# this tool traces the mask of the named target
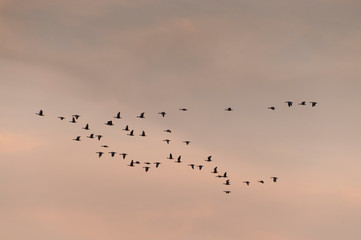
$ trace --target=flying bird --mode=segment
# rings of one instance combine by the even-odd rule
[[[181,163],[181,154],[177,159],[178,160],[174,162],[178,163]]]
[[[232,192],[230,191],[222,191],[226,193],[226,194],[230,194]]]
[[[165,117],[166,113],[164,112],[159,112],[158,114],[162,115],[162,117]]]
[[[191,144],[189,143],[191,142],[187,140],[182,142],[185,143],[187,145]]]
[[[306,105],[306,101],[303,101],[298,104],[299,105]]]
[[[214,174],[218,173],[217,168],[216,166],[213,171],[210,173],[214,173]]]
[[[75,123],[76,123],[76,121],[75,117],[72,117],[72,120],[68,122]]]
[[[167,129],[163,131],[166,132],[171,133],[171,130],[170,129]]]
[[[276,108],[273,106],[269,107],[267,108],[274,111]]]
[[[227,181],[224,183],[222,184],[226,185],[230,185],[230,180],[225,180]]]
[[[135,161],[135,164],[140,164],[140,161]]]
[[[99,142],[102,137],[102,135],[96,135],[96,136],[98,140]]]
[[[145,137],[146,136],[145,131],[142,131],[142,132],[139,136]]]
[[[126,127],[123,129],[121,130],[129,131],[129,128],[127,124]]]
[[[73,115],[71,115],[77,119],[81,116],[77,114]]]
[[[274,181],[272,182],[277,182],[278,178],[279,177],[272,177],[270,178]]]
[[[248,187],[250,183],[249,181],[245,181],[242,183],[245,183]]]
[[[195,165],[196,164],[188,164],[189,167],[190,165],[193,170],[195,166]]]
[[[164,141],[168,144],[169,144],[171,140],[167,139],[164,139],[166,140],[162,140]]]
[[[58,116],[58,117],[60,120],[64,120],[66,118],[62,116]]]
[[[112,126],[114,125],[112,121],[110,120],[111,121],[107,121],[105,124],[105,125]]]
[[[121,119],[120,113],[119,111],[115,117],[114,115],[114,118],[119,119]]]
[[[80,138],[80,136],[78,136],[74,139],[73,140],[77,141],[81,141]]]
[[[136,117],[139,118],[145,118],[144,114],[146,113],[142,112],[139,116]]]
[[[89,130],[91,130],[89,128],[89,124],[85,124],[87,125],[82,129]]]
[[[258,181],[259,183],[264,184],[264,182],[265,181],[262,180]]]
[[[228,178],[227,173],[228,172],[224,172],[223,177],[224,178]]]
[[[129,134],[126,135],[133,136],[134,136],[134,130],[131,130]]]
[[[128,154],[126,153],[120,153],[120,155],[121,155],[124,160]]]
[[[114,157],[116,153],[117,152],[109,152],[111,155],[111,157]]]
[[[199,170],[202,170],[203,166],[204,165],[198,165],[197,168],[198,166]]]
[[[144,162],[144,164],[148,165],[152,164],[149,162]]]
[[[157,169],[161,163],[159,162],[154,162],[154,163],[156,167]]]
[[[91,135],[87,136],[87,138],[92,138],[93,139],[94,138],[94,134],[89,134]]]
[[[134,167],[134,161],[132,159],[130,163],[128,166],[133,167]]]
[[[212,161],[211,158],[213,156],[208,156],[206,160],[204,160],[208,162]]]
[[[142,168],[145,168],[145,172],[149,172],[147,171],[151,168],[147,166],[146,166]]]
[[[101,145],[101,147],[106,148],[110,147],[107,145]]]
[[[316,102],[310,102],[312,107],[314,107],[319,103]]]
[[[188,109],[186,108],[181,108],[178,110],[183,111],[188,111]]]
[[[174,159],[172,155],[172,153],[170,153],[168,158],[166,159]]]
[[[95,152],[97,153],[99,158],[103,155],[103,152]]]
[[[285,101],[286,104],[287,102],[288,107],[290,107],[294,104],[293,103],[292,101]]]
[[[39,113],[35,113],[40,116],[44,116],[43,110],[40,110]]]
[[[234,110],[230,107],[229,107],[224,110],[226,111],[232,111]]]

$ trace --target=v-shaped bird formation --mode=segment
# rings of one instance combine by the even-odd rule
[[[191,170],[195,170],[202,171],[202,169],[208,167],[213,170],[208,172],[218,178],[223,178],[227,179],[222,184],[227,187],[231,185],[231,181],[227,174],[227,170],[219,174],[218,166],[210,165],[214,162],[220,163],[210,155],[198,161],[205,162],[205,165],[194,162],[186,162],[187,166],[189,166]],[[127,166],[131,167],[135,167],[138,165],[143,168],[145,173],[149,172],[154,167],[155,169],[162,168],[159,166],[163,163],[159,161],[149,162],[143,162],[131,160]],[[129,137],[139,136],[142,137],[147,137],[145,130],[137,130],[140,134],[135,135],[135,129],[130,129],[128,124],[122,124],[126,126],[120,130],[126,131]],[[174,160],[173,162],[177,164],[184,164],[185,161],[182,159],[182,155],[175,156],[171,153],[169,153],[168,157],[165,157],[166,161],[170,160]],[[123,159],[128,159],[131,154],[125,153],[123,152],[119,153],[115,151],[109,151],[108,153],[111,158],[119,155]],[[92,133],[86,136],[86,138],[93,139],[102,140],[104,135]],[[78,113],[71,116],[70,123],[77,123],[81,116]],[[247,180],[244,181],[240,180],[238,184],[233,181],[233,185],[241,185],[243,182],[246,186],[250,186],[251,182]],[[117,121],[123,119],[120,112],[117,112],[113,118]],[[104,123],[107,126],[111,127],[116,125],[112,119]],[[103,158],[106,152],[100,151],[95,152],[98,158]],[[135,118],[146,119],[146,115],[143,111]],[[92,130],[87,122],[86,125],[82,127],[83,130],[88,131]],[[43,118],[45,116],[44,111],[41,110],[35,114]],[[170,137],[173,132],[169,129],[162,130]],[[157,113],[162,118],[166,117],[167,113],[163,111]],[[171,139],[165,138],[167,139],[159,139],[167,144],[171,144]],[[78,141],[82,141],[82,136],[77,136],[71,140]],[[276,183],[279,177],[270,177],[272,183]],[[288,107],[293,107],[293,102],[291,101],[285,101]],[[190,147],[191,140],[184,140],[183,143]],[[260,179],[256,182],[263,185],[266,181],[264,179]],[[318,103],[314,101],[310,101],[311,107],[315,107]],[[230,107],[223,109],[228,112],[235,111]],[[303,106],[307,105],[305,100],[297,104]],[[232,192],[228,189],[223,191],[226,195]],[[188,111],[188,108],[179,108],[179,111]],[[276,110],[276,107],[272,106],[267,108],[271,110]],[[103,144],[99,146],[105,148],[109,148],[108,145]],[[65,116],[57,116],[60,120],[64,120]]]

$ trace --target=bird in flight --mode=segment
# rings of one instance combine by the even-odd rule
[[[120,113],[119,111],[115,117],[114,115],[114,118],[119,119],[121,119]]]
[[[272,182],[277,182],[278,178],[279,177],[272,177],[270,178],[274,181]]]
[[[134,167],[134,161],[132,159],[130,163],[128,166],[133,167]]]
[[[135,161],[135,164],[140,164],[140,161]]]
[[[267,108],[274,111],[276,108],[273,106],[269,107]]]
[[[76,123],[76,121],[75,117],[72,117],[72,120],[68,122],[75,123]]]
[[[213,156],[208,156],[206,160],[204,161],[211,162],[212,161],[211,158]]]
[[[146,113],[142,112],[139,116],[136,117],[139,118],[145,118],[144,114]]]
[[[178,110],[183,111],[188,111],[188,109],[186,108],[181,108]]]
[[[125,158],[128,154],[126,153],[120,153],[120,155],[121,155],[124,160]]]
[[[142,131],[142,132],[139,136],[145,137],[146,136],[145,131]]]
[[[294,104],[293,103],[292,101],[287,101],[284,103],[287,103],[288,107],[290,107]]]
[[[199,170],[202,170],[203,166],[204,165],[198,165],[197,168],[198,166]]]
[[[224,172],[223,176],[221,177],[225,178],[228,178],[227,173],[228,172]]]
[[[87,138],[94,138],[94,134],[89,134],[91,135],[87,136]]]
[[[64,120],[66,118],[62,116],[58,116],[58,117],[60,120]]]
[[[165,117],[166,113],[164,112],[159,112],[158,114],[162,115],[162,117]]]
[[[195,165],[196,164],[188,164],[188,166],[190,166],[193,170],[195,166]]]
[[[306,101],[303,101],[298,104],[299,105],[306,105]]]
[[[144,162],[144,164],[148,165],[152,164],[149,162]]]
[[[164,141],[168,144],[169,144],[171,140],[167,139],[164,139],[166,140],[162,140]]]
[[[218,173],[217,168],[216,166],[213,171],[210,173],[214,173],[214,174]]]
[[[81,116],[77,114],[73,115],[71,115],[77,119]]]
[[[133,136],[134,136],[134,130],[131,130],[129,134],[126,135]]]
[[[91,130],[89,128],[89,124],[85,124],[87,125],[82,129],[89,130]]]
[[[159,162],[154,162],[154,163],[156,167],[157,169],[161,163]]]
[[[109,152],[112,158],[113,157],[114,157],[116,153],[117,152]]]
[[[258,181],[259,183],[264,184],[264,182],[265,181],[262,180]]]
[[[35,113],[40,116],[44,116],[43,110],[40,110],[39,113]]]
[[[178,160],[174,162],[178,163],[181,163],[181,154],[177,159]]]
[[[242,183],[245,183],[248,187],[250,183],[249,181],[245,181]]]
[[[105,124],[105,125],[112,126],[114,125],[112,121],[110,120],[111,121],[107,121]]]
[[[106,148],[110,147],[107,145],[101,145],[101,147]]]
[[[226,111],[232,111],[234,110],[230,107],[229,107],[224,110]]]
[[[168,158],[166,159],[174,159],[172,155],[172,153],[170,153]]]
[[[222,191],[226,193],[226,194],[230,194],[232,192],[230,191]]]
[[[229,179],[225,181],[227,182],[223,183],[225,185],[230,185],[230,180]]]
[[[170,129],[167,129],[163,131],[166,132],[171,133],[171,130]]]
[[[80,136],[78,136],[74,139],[73,140],[77,141],[81,141],[80,138]]]
[[[182,142],[185,143],[187,145],[191,144],[189,143],[191,142],[187,140]]]
[[[142,168],[145,168],[145,172],[149,172],[147,171],[151,168],[147,166],[146,166]]]
[[[129,131],[129,128],[127,124],[126,127],[123,129],[121,130]]]
[[[103,155],[103,152],[95,152],[97,153],[99,158]]]
[[[312,107],[315,107],[317,104],[317,102],[310,102]]]
[[[98,139],[99,142],[102,137],[102,135],[97,135],[96,136]]]

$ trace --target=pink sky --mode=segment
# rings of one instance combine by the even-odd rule
[[[361,197],[360,155],[361,117],[361,43],[361,2],[329,0],[222,1],[106,0],[97,3],[81,0],[70,1],[36,0],[0,0],[0,239],[69,240],[137,240],[254,239],[258,240],[360,239]],[[105,135],[101,144],[108,144],[113,151],[130,153],[129,159],[164,162],[159,169],[151,168],[147,174],[140,167],[132,169],[126,166],[130,161],[105,156],[99,160],[94,152],[100,150],[99,142],[86,139],[80,142],[71,141],[75,136],[88,134],[82,128],[87,122],[95,132]],[[210,172],[214,166],[230,174],[232,194],[224,195],[224,180],[216,179]],[[215,160],[202,171],[193,171],[186,165],[191,162],[201,163],[210,154]],[[129,137],[121,130],[126,124],[139,131],[146,130],[148,138]],[[288,109],[285,100],[320,102],[316,108],[296,106]],[[104,122],[111,119],[119,110],[124,118],[111,128],[105,126]],[[165,159],[170,152],[182,156],[183,164],[177,164]],[[77,124],[69,124],[69,117],[76,112],[82,116]],[[34,114],[42,108],[46,116],[40,118]],[[280,177],[277,184],[271,183],[271,175]],[[141,112],[146,112],[146,119],[135,118]],[[179,107],[189,107],[189,112],[178,112]],[[174,141],[169,145],[161,141],[167,137]],[[163,132],[167,127],[173,130],[172,136]],[[167,117],[161,118],[158,111],[167,111]],[[63,122],[56,118],[60,114],[68,117]],[[266,109],[272,104],[278,108],[273,112]],[[182,144],[182,140],[191,140],[189,147]],[[263,186],[255,183],[260,179],[267,181]],[[228,106],[234,108],[233,112],[223,111]],[[249,187],[242,184],[246,180],[252,181]]]

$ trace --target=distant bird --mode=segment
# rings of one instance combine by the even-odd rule
[[[223,177],[224,178],[228,178],[227,173],[228,172],[224,172]]]
[[[134,167],[134,161],[132,159],[130,163],[128,166],[133,167]]]
[[[74,139],[73,140],[77,141],[81,141],[80,138],[80,136],[78,136]]]
[[[208,156],[206,160],[204,161],[211,162],[212,161],[211,157],[212,159],[212,156]]]
[[[214,174],[218,173],[217,168],[216,166],[213,171],[210,173],[214,173]]]
[[[187,145],[191,144],[189,143],[191,142],[187,140],[182,142],[185,143]]]
[[[161,163],[159,162],[154,162],[154,163],[156,166],[157,169]]]
[[[226,185],[230,185],[230,180],[225,180],[227,181],[224,183],[222,184]]]
[[[124,160],[128,154],[126,153],[120,153],[120,155],[121,155]]]
[[[144,114],[146,113],[142,112],[139,116],[136,117],[139,118],[145,118]]]
[[[299,105],[306,105],[306,101],[303,101],[298,104]]]
[[[250,183],[249,181],[245,181],[242,183],[245,183],[248,187]]]
[[[114,118],[119,119],[121,119],[120,113],[119,111],[115,117],[114,115]]]
[[[129,134],[126,135],[133,136],[134,136],[134,130],[131,130]]]
[[[99,142],[102,137],[102,135],[97,135],[96,136],[98,139]]]
[[[166,113],[164,112],[160,112],[157,114],[161,114],[163,118],[164,116],[165,118]]]
[[[66,118],[62,116],[58,116],[58,117],[60,120],[64,120]]]
[[[198,166],[199,170],[202,170],[203,166],[204,165],[198,165],[197,168]]]
[[[127,124],[126,127],[123,129],[121,130],[129,131],[129,128]]]
[[[44,116],[43,110],[40,110],[39,113],[35,113],[40,116]]]
[[[174,162],[178,163],[181,163],[181,154],[177,159],[178,160]]]
[[[164,139],[166,140],[162,140],[164,141],[168,144],[169,144],[171,140],[167,139]]]
[[[319,103],[316,102],[310,102],[312,107],[314,107]]]
[[[135,161],[135,164],[140,164],[140,161]]]
[[[172,155],[172,153],[170,153],[169,157],[166,159],[174,159]]]
[[[68,122],[75,123],[76,123],[76,121],[75,117],[72,117],[72,120]]]
[[[259,183],[264,184],[264,182],[265,181],[262,180],[258,181]]]
[[[99,158],[103,155],[103,152],[95,152],[97,153]]]
[[[290,107],[294,104],[293,103],[292,101],[287,101],[284,103],[287,103],[288,107]]]
[[[77,114],[73,115],[71,115],[77,119],[81,116]]]
[[[151,168],[147,166],[142,168],[145,168],[145,172],[149,172],[147,171]]]
[[[190,165],[193,170],[195,166],[195,165],[196,164],[188,164],[189,167]]]
[[[276,108],[273,106],[269,107],[267,108],[274,111]]]
[[[219,178],[223,178],[223,175],[218,175],[215,177]]]
[[[230,191],[222,191],[226,193],[226,194],[230,194],[232,192]]]
[[[230,107],[229,107],[224,110],[226,111],[232,111],[234,110]]]
[[[107,145],[101,145],[101,147],[106,148],[110,147]]]
[[[181,108],[178,110],[183,111],[188,111],[188,109],[186,108]]]
[[[171,133],[171,130],[170,129],[167,129],[163,131],[166,132]]]
[[[152,164],[149,162],[144,162],[144,164],[148,165]]]
[[[109,152],[111,155],[111,157],[114,157],[116,153],[117,152]]]
[[[107,121],[105,124],[105,125],[112,126],[114,125],[112,121],[110,120],[111,121]]]
[[[89,128],[89,124],[85,124],[87,125],[82,129],[89,130],[91,130]]]
[[[145,137],[146,136],[145,131],[142,131],[142,132],[139,136]]]
[[[94,134],[89,134],[91,135],[87,136],[87,138],[92,138],[93,139],[94,138]]]
[[[272,182],[277,182],[278,177],[272,177],[270,178],[274,181]]]

